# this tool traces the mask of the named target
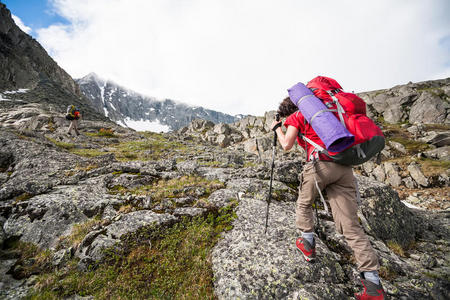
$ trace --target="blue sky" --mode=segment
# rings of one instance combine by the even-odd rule
[[[64,18],[57,14],[53,10],[53,6],[49,4],[47,0],[0,0],[0,1],[7,5],[8,8],[12,13],[20,18],[24,24],[34,30],[37,29],[47,27],[53,24],[68,24],[68,21]],[[36,32],[32,30],[31,35],[36,37]]]
[[[74,78],[80,78],[92,72],[142,94],[159,98],[168,98],[232,114],[262,115],[266,111],[275,109],[287,93],[287,89],[298,82],[306,82],[318,75],[333,77],[348,91],[360,92],[388,88],[401,84],[450,77],[450,0],[323,0],[319,1],[301,0],[50,0],[0,0],[22,21],[23,27],[43,46],[56,62]]]

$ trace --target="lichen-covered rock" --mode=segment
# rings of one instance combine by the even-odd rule
[[[299,233],[296,230],[294,222],[295,218],[294,213],[295,209],[293,203],[282,203],[274,201],[271,206],[270,210],[267,234],[264,233],[266,202],[247,198],[243,198],[239,203],[236,213],[238,217],[233,224],[233,229],[225,233],[212,252],[212,259],[215,282],[215,292],[219,299],[271,299],[291,298],[295,295],[314,295],[320,298],[333,298],[345,295],[343,288],[338,286],[348,280],[342,268],[336,260],[334,256],[322,242],[318,241],[317,250],[321,256],[320,262],[313,264],[307,263],[295,248],[295,239]],[[332,285],[333,289],[317,288],[311,292],[300,288],[305,285],[317,283],[317,278],[324,278],[328,285]]]
[[[370,231],[377,237],[385,241],[391,240],[396,242],[401,246],[406,247],[415,240],[416,225],[415,224],[416,221],[413,215],[401,202],[397,193],[387,186],[383,184],[365,177],[356,175],[359,184],[359,188],[362,202],[361,209],[370,226]]]
[[[123,201],[113,195],[108,194],[105,187],[101,184],[102,177],[98,178],[90,179],[77,187],[69,186],[61,186],[56,188],[52,192],[36,196],[25,201],[20,202],[15,205],[12,213],[5,223],[4,227],[7,237],[20,237],[21,241],[31,242],[43,247],[54,247],[60,236],[69,234],[71,229],[74,224],[83,222],[96,215],[101,215],[106,206],[110,205],[115,206],[120,205]]]

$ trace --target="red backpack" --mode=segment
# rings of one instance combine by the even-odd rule
[[[366,104],[361,98],[354,94],[342,91],[342,87],[333,79],[327,77],[319,76],[310,81],[306,86],[331,110],[351,134],[355,135],[355,141],[350,147],[339,153],[330,152],[324,149],[317,149],[324,153],[338,163],[346,165],[360,165],[381,152],[385,145],[385,139],[381,130],[366,114]]]

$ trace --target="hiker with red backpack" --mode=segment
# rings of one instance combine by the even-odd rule
[[[71,131],[74,130],[76,135],[78,136],[80,134],[78,130],[78,121],[81,117],[81,115],[78,109],[73,105],[69,105],[67,109],[66,119],[71,121],[68,130],[68,135],[71,135]]]
[[[359,164],[366,161],[381,151],[384,146],[384,138],[380,129],[366,116],[365,103],[355,94],[343,92],[341,86],[333,79],[320,76],[310,81],[306,86],[300,83],[289,89],[289,96],[281,102],[277,112],[282,118],[287,117],[285,122],[286,134],[281,130],[281,121],[273,121],[272,128],[276,133],[279,141],[284,150],[290,150],[296,140],[306,151],[306,163],[303,169],[303,178],[296,207],[296,225],[303,234],[296,241],[296,246],[306,261],[310,262],[316,259],[316,255],[312,204],[317,195],[321,197],[327,212],[327,207],[322,195],[323,189],[327,193],[337,231],[345,236],[347,242],[353,251],[364,288],[363,292],[354,296],[358,299],[364,300],[386,299],[386,295],[380,282],[378,257],[359,222],[357,214],[357,192],[356,182],[351,165]]]

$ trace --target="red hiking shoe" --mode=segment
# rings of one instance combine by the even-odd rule
[[[312,246],[307,240],[301,237],[296,240],[296,246],[299,251],[300,251],[307,262],[310,262],[314,261],[316,257],[315,242],[314,242]]]
[[[387,299],[386,293],[385,292],[381,284],[377,285],[374,283],[370,281],[365,279],[361,279],[362,285],[363,283],[364,288],[363,292],[359,294],[355,294],[355,298],[359,300],[383,300]]]

